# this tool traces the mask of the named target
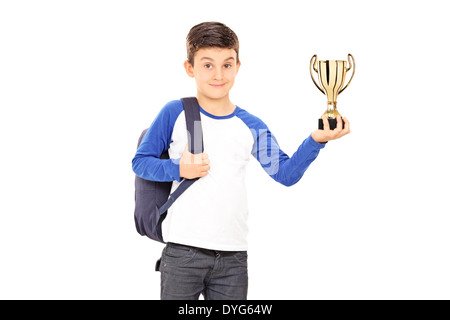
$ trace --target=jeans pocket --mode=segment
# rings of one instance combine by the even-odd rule
[[[187,263],[193,259],[197,251],[196,248],[191,247],[177,244],[168,243],[164,251],[163,250],[162,263],[166,266],[178,266],[183,265]]]
[[[248,256],[247,251],[238,251],[240,252],[236,252],[233,256],[236,261],[242,265],[248,266],[247,265]]]

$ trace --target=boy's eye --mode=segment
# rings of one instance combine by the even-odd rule
[[[225,64],[224,67],[227,68],[227,69],[232,67],[232,65],[230,64]]]
[[[204,67],[208,69],[211,69],[212,67],[212,65],[210,64],[205,64]]]

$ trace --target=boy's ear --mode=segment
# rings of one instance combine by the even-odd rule
[[[239,61],[236,66],[236,76],[238,72],[241,65],[241,61]]]
[[[184,67],[188,76],[192,78],[194,78],[193,66],[189,63],[190,62],[186,60],[184,63]]]

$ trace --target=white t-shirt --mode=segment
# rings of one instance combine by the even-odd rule
[[[228,251],[240,251],[247,250],[247,240],[248,228],[247,223],[248,211],[245,178],[246,168],[251,156],[255,157],[270,176],[275,180],[287,186],[292,185],[299,181],[308,167],[325,145],[315,142],[310,136],[304,140],[292,157],[287,156],[280,148],[275,138],[265,124],[258,118],[238,107],[229,115],[220,117],[210,114],[200,107],[204,147],[204,152],[208,154],[210,161],[210,170],[208,174],[197,181],[178,198],[168,211],[167,215],[162,225],[163,238],[165,242],[171,242],[208,249]],[[156,181],[173,181],[172,192],[177,188],[181,180],[179,176],[179,160],[187,144],[187,132],[182,100],[176,100],[168,103],[161,111],[150,127],[133,160],[133,170],[140,178]],[[161,160],[159,157],[167,149],[172,160]]]

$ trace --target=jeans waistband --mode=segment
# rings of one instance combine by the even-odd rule
[[[224,256],[229,255],[233,255],[237,253],[238,252],[247,252],[245,251],[228,251],[209,249],[203,248],[186,245],[177,243],[169,242],[166,244],[175,248],[179,247],[180,248],[187,248],[202,251],[202,252],[214,255],[220,255]]]

